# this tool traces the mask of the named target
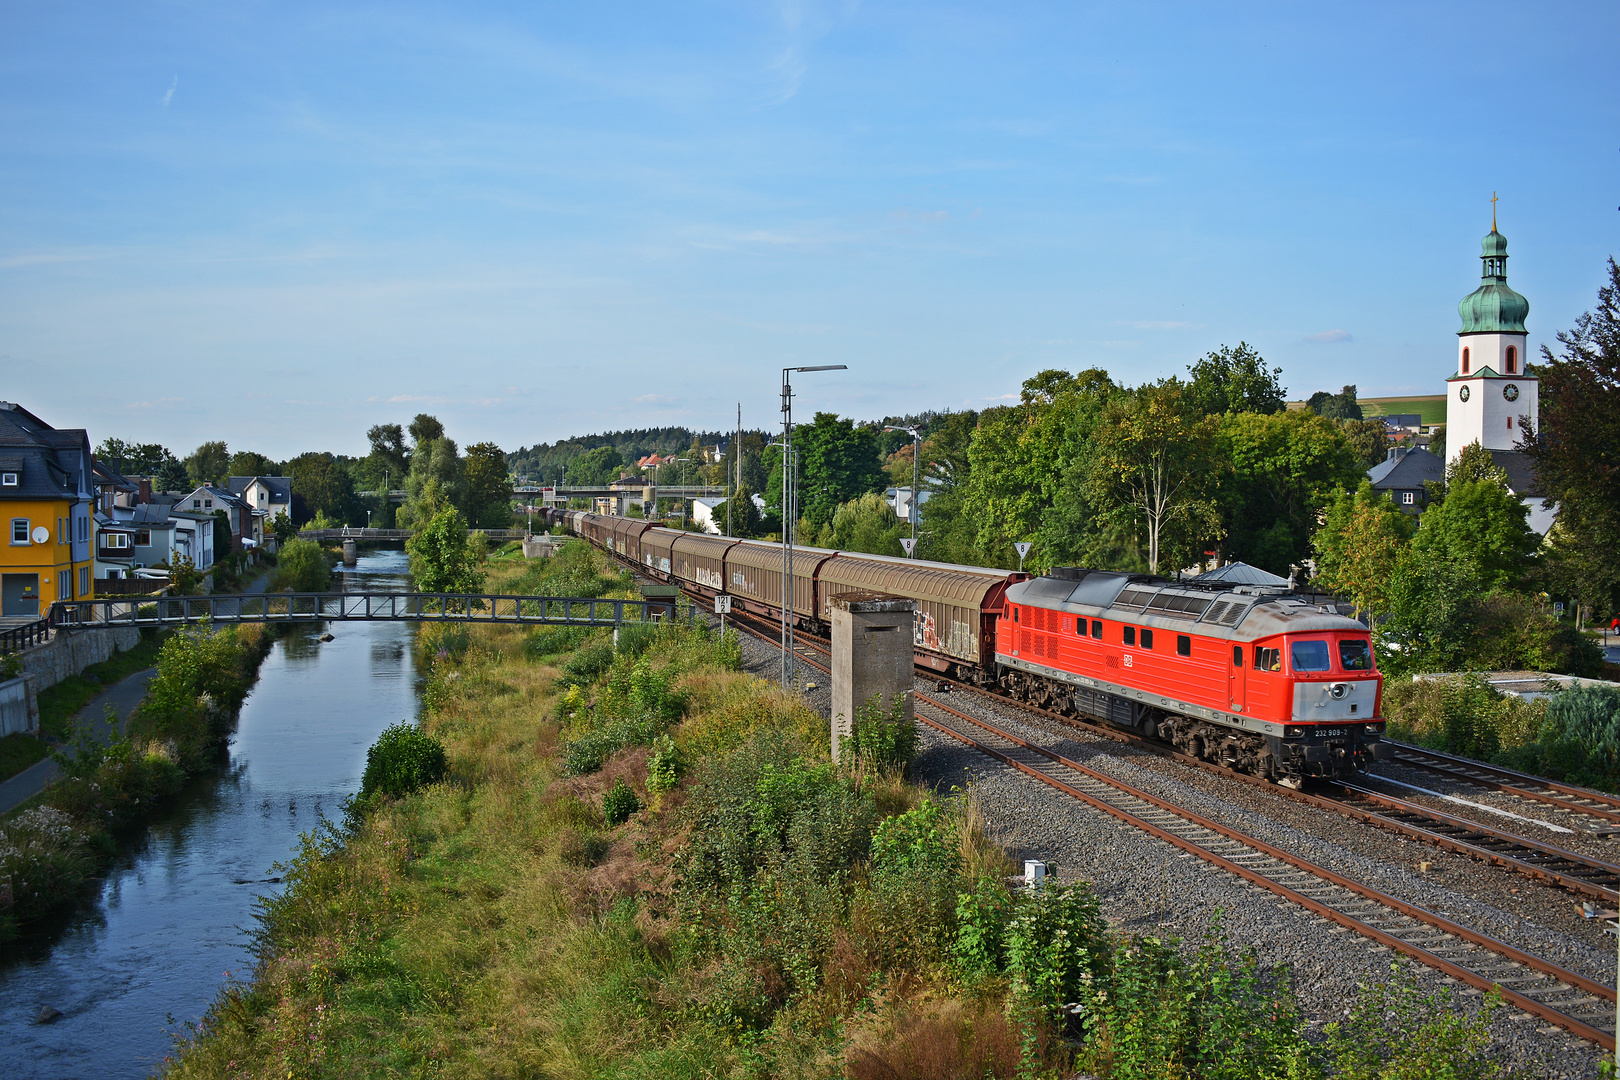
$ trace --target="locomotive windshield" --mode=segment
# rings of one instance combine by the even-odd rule
[[[1293,670],[1297,672],[1324,672],[1330,670],[1330,656],[1328,642],[1319,640],[1296,641],[1291,643],[1291,662]]]
[[[1339,651],[1341,667],[1346,671],[1362,671],[1371,669],[1371,658],[1369,644],[1366,640],[1348,639],[1339,641]]]

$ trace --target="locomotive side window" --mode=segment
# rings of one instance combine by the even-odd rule
[[[1330,670],[1328,642],[1316,640],[1292,642],[1290,647],[1292,669],[1297,672],[1324,672]]]
[[[1101,620],[1091,620],[1091,637],[1100,640],[1103,636],[1103,624]]]
[[[1016,606],[1013,609],[1013,620],[1015,623],[1020,622],[1019,614],[1019,610]]]
[[[1123,635],[1123,643],[1127,645],[1135,645],[1135,640],[1136,628],[1129,626],[1125,626],[1122,631]]]
[[[1178,655],[1186,657],[1191,655],[1191,640],[1189,635],[1178,635],[1176,643],[1176,651]]]
[[[1241,668],[1243,665],[1243,648],[1241,645],[1233,646],[1233,668]]]
[[[1281,650],[1277,648],[1269,648],[1254,646],[1254,670],[1261,671],[1280,672],[1282,667],[1281,662]]]
[[[1339,641],[1340,664],[1344,671],[1362,671],[1371,669],[1371,659],[1368,641],[1357,639]]]
[[[1141,629],[1141,648],[1151,650],[1153,647],[1153,631],[1148,628]]]
[[[1077,618],[1075,622],[1075,631],[1077,635],[1084,637],[1086,633],[1086,626],[1087,620],[1083,618]]]

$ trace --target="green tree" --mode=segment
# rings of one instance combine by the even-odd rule
[[[1364,419],[1361,413],[1361,403],[1356,400],[1356,387],[1347,386],[1337,394],[1331,394],[1324,390],[1318,390],[1304,406],[1319,416],[1324,416],[1331,420],[1359,420]]]
[[[1388,430],[1382,420],[1342,420],[1344,434],[1355,456],[1357,469],[1364,473],[1386,459],[1389,447]]]
[[[293,494],[302,499],[306,511],[311,517],[320,513],[341,524],[353,524],[356,505],[352,476],[332,454],[321,452],[306,452],[287,463]]]
[[[275,591],[290,589],[296,592],[323,592],[330,586],[331,568],[324,550],[315,541],[292,538],[282,545],[271,587]]]
[[[1327,509],[1323,525],[1316,533],[1317,585],[1353,601],[1357,617],[1366,612],[1371,618],[1390,610],[1397,580],[1405,568],[1413,526],[1410,517],[1400,512],[1388,497],[1373,490],[1370,481],[1363,480],[1354,493],[1341,492]]]
[[[1346,431],[1335,422],[1305,411],[1276,411],[1269,414],[1231,411],[1218,419],[1218,455],[1230,468],[1221,476],[1219,499],[1226,555],[1284,576],[1307,558],[1321,512],[1337,493],[1355,486],[1360,475]]]
[[[184,469],[167,448],[159,444],[131,444],[115,438],[107,438],[95,449],[95,456],[121,473],[137,476],[156,476],[167,467],[178,468],[181,476],[185,475]],[[176,489],[184,485],[182,478]]]
[[[222,482],[228,474],[230,457],[226,443],[222,441],[208,441],[199,446],[194,452],[185,459],[185,466],[189,482],[193,488],[205,484],[217,484]]]
[[[466,520],[454,506],[447,506],[435,513],[406,543],[412,577],[419,591],[434,593],[475,593],[481,589],[483,578],[470,545]]]
[[[798,500],[800,513],[807,522],[818,527],[827,524],[841,505],[861,495],[882,491],[885,479],[874,430],[830,413],[816,413],[811,424],[798,428],[794,435],[795,451],[801,462],[801,481]]]
[[[569,486],[585,485],[589,486],[609,483],[617,478],[626,461],[619,450],[611,445],[604,445],[583,452],[568,463],[567,478]]]
[[[233,551],[233,536],[228,512],[223,509],[216,509],[213,513],[213,547],[216,561],[222,560]]]
[[[899,540],[902,535],[908,535],[908,530],[900,521],[889,503],[882,495],[873,493],[861,496],[840,506],[829,523],[823,527],[816,539],[816,546],[883,555],[899,556],[905,554]]]
[[[927,558],[952,562],[969,562],[973,556],[976,527],[974,514],[967,511],[966,496],[971,473],[970,449],[979,418],[978,412],[972,410],[945,414],[929,431],[922,445],[922,489],[930,494],[928,500],[919,506],[919,534],[922,552]]]
[[[417,444],[413,453],[410,471],[405,481],[406,501],[396,514],[397,525],[404,528],[418,528],[440,510],[441,501],[460,508],[465,506],[466,496],[464,463],[453,439],[442,437]]]
[[[370,457],[386,469],[393,480],[401,482],[409,467],[409,450],[404,429],[398,424],[379,424],[371,427],[366,433],[370,448]]]
[[[444,426],[437,418],[425,413],[416,415],[409,427],[409,432],[414,446],[419,449],[426,443],[444,438]]]
[[[270,531],[279,545],[283,545],[297,536],[299,526],[295,525],[286,510],[280,510],[275,517],[269,524]]]
[[[715,519],[723,528],[730,508],[731,535],[744,538],[756,537],[761,534],[762,517],[748,490],[743,487],[732,499],[718,505],[714,511]]]
[[[1529,509],[1496,475],[1450,483],[1444,501],[1425,510],[1412,545],[1434,565],[1444,563],[1458,567],[1470,582],[1486,590],[1519,583],[1534,567],[1541,539],[1527,524]]]
[[[250,451],[236,451],[230,458],[226,470],[228,476],[242,476],[246,477],[276,475],[278,467],[277,463],[261,454]]]
[[[511,527],[513,488],[507,469],[505,453],[495,443],[483,442],[468,447],[465,458],[466,510],[468,519],[478,528],[507,528]]]
[[[1281,367],[1267,369],[1264,359],[1245,341],[1235,348],[1224,345],[1188,367],[1190,377],[1186,393],[1192,406],[1206,413],[1248,412],[1270,414],[1282,412],[1286,407],[1285,392],[1280,382]]]
[[[153,475],[153,485],[155,490],[169,492],[184,492],[195,487],[184,464],[170,456],[159,463]]]
[[[1203,540],[1220,526],[1213,495],[1216,476],[1216,420],[1191,408],[1180,385],[1172,381],[1140,389],[1108,405],[1091,440],[1092,456],[1085,489],[1100,512],[1142,535],[1149,573],[1158,573],[1166,556],[1180,567],[1192,562]]]

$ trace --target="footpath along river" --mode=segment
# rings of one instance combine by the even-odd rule
[[[250,974],[249,934],[256,897],[278,890],[270,866],[294,852],[299,834],[314,827],[322,815],[339,820],[343,799],[358,789],[367,750],[382,728],[417,715],[416,682],[410,646],[412,623],[357,622],[299,626],[274,645],[242,710],[223,770],[198,778],[114,863],[95,898],[64,919],[6,946],[0,965],[0,1078],[119,1080],[149,1076],[172,1048],[171,1031],[201,1016],[225,979]],[[343,589],[406,589],[406,557],[401,551],[365,554],[355,569],[341,573]],[[37,1022],[44,1006],[63,1013],[50,1025]],[[323,630],[335,636],[330,643],[316,640]]]

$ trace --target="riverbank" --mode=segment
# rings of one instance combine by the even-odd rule
[[[428,626],[418,636],[428,667],[421,726],[448,750],[448,779],[402,798],[352,806],[346,823],[309,833],[285,873],[285,893],[263,903],[252,979],[228,986],[168,1065],[173,1077],[286,1077],[403,1075],[1000,1077],[1049,1075],[1318,1077],[1336,1047],[1340,1075],[1374,1077],[1342,1049],[1360,1045],[1374,1066],[1393,1054],[1417,1076],[1431,1056],[1458,1077],[1489,1076],[1478,1026],[1403,991],[1372,995],[1325,1044],[1308,1042],[1284,972],[1260,971],[1215,940],[1194,957],[1154,938],[1117,939],[1084,883],[1009,892],[1007,855],[989,840],[972,792],[931,792],[902,778],[906,731],[867,716],[859,740],[869,756],[851,771],[829,763],[825,722],[799,698],[739,670],[740,649],[707,626],[623,629],[617,644],[576,628]],[[628,583],[576,544],[543,565],[488,564],[491,589],[609,594]]]
[[[61,777],[0,824],[0,942],[15,937],[20,926],[80,900],[86,886],[118,851],[121,839],[136,830],[194,775],[216,765],[220,747],[270,645],[273,633],[262,627],[249,625],[218,630],[199,629],[147,641],[156,658],[134,655],[141,645],[108,662],[117,669],[155,658],[155,670],[140,704],[121,729],[87,722],[71,735],[72,747],[52,754]]]

